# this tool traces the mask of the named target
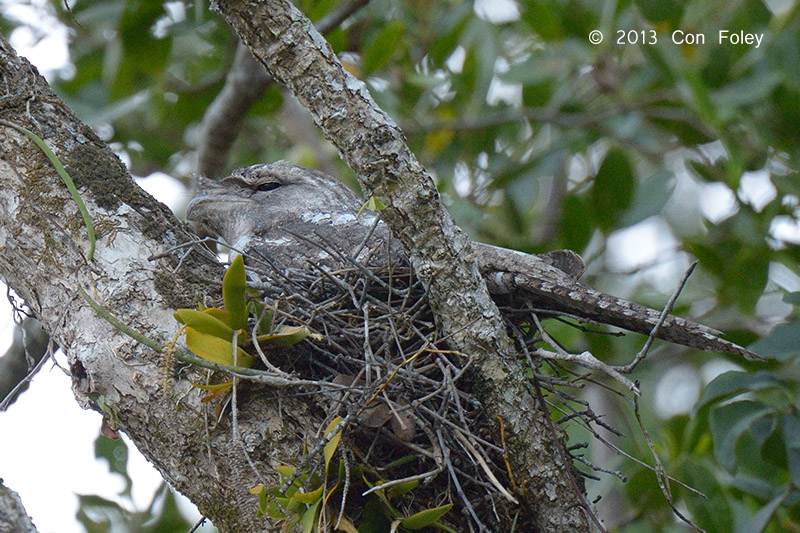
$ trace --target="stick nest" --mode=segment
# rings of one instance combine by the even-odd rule
[[[300,388],[307,391],[309,380],[320,384],[308,397],[316,411],[325,413],[327,422],[338,416],[345,419],[341,450],[348,472],[345,514],[364,508],[366,487],[362,479],[367,478],[371,484],[383,483],[384,490],[413,481],[420,482],[410,495],[391,504],[409,514],[453,502],[455,508],[440,520],[459,531],[506,530],[514,520],[516,486],[504,447],[502,420],[488,420],[476,393],[482,385],[470,371],[470,355],[449,350],[445,339],[440,336],[423,286],[406,263],[379,247],[360,255],[358,263],[328,243],[318,244],[326,264],[311,263],[301,269],[279,269],[254,249],[245,255],[247,270],[257,278],[247,284],[260,290],[266,307],[274,309],[273,327],[304,325],[323,340],[307,340],[292,349],[266,352],[266,367],[305,382]],[[561,379],[549,369],[546,376],[535,368],[530,354],[540,339],[535,327],[519,327],[534,324],[516,312],[510,324],[523,356],[528,355],[532,385],[554,393]],[[320,469],[324,435],[319,434],[301,466]],[[328,524],[336,524],[337,516],[327,517]],[[358,467],[359,477],[350,473]]]

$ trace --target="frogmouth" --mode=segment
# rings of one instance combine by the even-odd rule
[[[387,226],[370,210],[361,211],[363,201],[348,187],[336,179],[320,172],[282,162],[239,168],[228,177],[218,182],[202,179],[199,192],[188,206],[187,216],[201,235],[217,237],[241,253],[256,253],[280,272],[313,268],[341,268],[348,261],[369,268],[380,268],[391,262],[397,265],[407,263],[400,245],[392,240]],[[472,256],[494,299],[505,306],[530,306],[551,315],[566,315],[582,321],[607,324],[647,335],[653,330],[661,315],[659,311],[600,292],[578,281],[584,265],[577,253],[563,250],[541,255],[534,255],[474,242]],[[720,332],[701,324],[670,315],[665,319],[655,337],[710,352],[725,352],[739,355],[751,360],[761,360],[757,354],[719,337]],[[340,252],[333,252],[334,245]]]

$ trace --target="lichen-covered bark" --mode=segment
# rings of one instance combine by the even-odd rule
[[[0,78],[3,90],[0,100],[0,274],[24,300],[67,356],[75,395],[80,405],[103,412],[134,440],[135,444],[173,486],[188,496],[223,531],[264,531],[265,520],[256,518],[257,501],[248,491],[254,485],[270,480],[259,477],[245,460],[243,445],[265,477],[274,473],[273,465],[290,463],[301,448],[303,434],[312,434],[322,423],[299,402],[284,398],[280,412],[273,396],[240,387],[240,441],[232,440],[229,415],[216,424],[208,405],[200,402],[203,393],[189,384],[205,379],[199,371],[185,368],[180,374],[160,355],[122,334],[92,310],[77,290],[81,287],[124,323],[153,339],[165,342],[173,338],[178,328],[171,314],[176,307],[197,305],[217,297],[218,286],[208,280],[221,280],[222,272],[213,255],[195,246],[169,251],[196,238],[167,208],[136,187],[124,167],[108,147],[61,102],[29,63],[18,57],[0,35]],[[94,260],[88,260],[87,230],[75,203],[53,167],[39,148],[9,123],[24,127],[40,136],[66,166],[88,208],[98,234]]]
[[[431,302],[444,334],[450,336],[452,345],[475,360],[477,389],[483,391],[487,412],[504,420],[513,466],[523,479],[523,522],[529,530],[554,531],[587,531],[596,527],[584,510],[581,490],[567,473],[568,467],[559,456],[557,438],[529,389],[522,366],[513,360],[509,343],[499,313],[470,257],[471,244],[443,208],[433,181],[406,145],[404,136],[395,123],[375,104],[362,83],[345,71],[326,42],[300,12],[286,0],[271,0],[255,3],[239,0],[221,0],[216,7],[273,78],[288,87],[310,111],[317,124],[358,176],[365,190],[381,199],[387,206],[381,215],[405,249],[416,272],[428,284]]]
[[[26,512],[18,494],[4,485],[0,478],[0,533],[36,533],[37,529]]]

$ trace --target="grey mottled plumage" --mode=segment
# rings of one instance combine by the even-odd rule
[[[329,243],[359,263],[371,266],[383,266],[389,261],[404,262],[403,251],[391,242],[388,228],[370,210],[356,216],[363,203],[356,194],[333,177],[308,169],[278,162],[238,169],[219,183],[203,180],[199,193],[188,207],[187,215],[201,233],[221,238],[233,248],[243,252],[256,252],[267,259],[279,270],[301,270],[313,265],[337,268],[348,265],[318,243]],[[577,281],[583,271],[583,263],[574,252],[559,251],[537,256],[474,242],[474,258],[495,299],[515,304],[530,303],[536,307],[590,321],[608,324],[648,335],[661,315],[658,311],[599,292]],[[708,351],[738,354],[750,359],[760,359],[757,355],[735,344],[718,337],[719,331],[670,315],[659,329],[658,338]]]

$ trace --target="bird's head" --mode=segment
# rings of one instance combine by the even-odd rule
[[[361,204],[358,196],[345,185],[334,178],[320,172],[279,161],[271,164],[263,164],[236,169],[230,176],[218,181],[200,178],[198,195],[187,206],[187,219],[193,224],[200,235],[218,237],[234,248],[245,250],[253,239],[281,238],[280,233],[285,230],[307,233],[309,222],[332,220],[342,216],[355,216]]]

